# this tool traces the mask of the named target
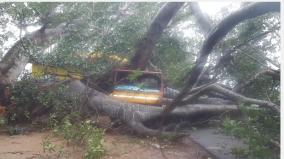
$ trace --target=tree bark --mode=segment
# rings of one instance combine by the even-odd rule
[[[247,103],[256,104],[261,106],[262,107],[268,108],[278,113],[280,113],[280,107],[277,105],[273,103],[268,101],[255,99],[247,97],[244,96],[228,89],[224,88],[217,84],[210,84],[212,85],[207,85],[203,87],[200,87],[197,91],[196,89],[195,93],[190,96],[186,99],[185,99],[184,103],[186,103],[190,104],[192,99],[196,99],[202,95],[206,93],[209,93],[210,91],[217,92],[224,95],[225,96],[229,97],[229,99],[234,101],[238,103],[242,102]]]
[[[200,29],[203,33],[204,37],[206,37],[212,28],[212,22],[208,15],[202,12],[199,6],[198,2],[191,2],[190,4],[190,8],[193,15],[195,16],[196,20],[197,23]]]
[[[175,89],[168,87],[167,86],[164,90],[165,94],[164,92],[164,97],[167,98],[171,98],[172,99],[176,97],[179,93],[179,91]]]
[[[108,115],[109,117],[119,119],[125,123],[139,134],[150,135],[173,135],[173,132],[164,132],[164,131],[160,134],[158,130],[148,127],[144,124],[148,121],[157,119],[157,120],[161,118],[162,107],[151,106],[138,104],[128,103],[112,98],[104,94],[93,89],[89,88],[80,81],[71,81],[68,85],[69,89],[68,93],[79,95],[77,94],[85,95],[81,98],[85,98],[82,100],[87,100],[87,104],[86,106],[98,112],[104,113]],[[222,113],[226,111],[237,111],[238,107],[235,105],[225,104],[221,105],[203,104],[193,104],[191,105],[185,105],[176,109],[172,113],[167,114],[166,118],[178,118],[187,117],[198,116],[202,114],[217,114]]]
[[[42,29],[42,28],[30,34],[27,34],[13,45],[8,51],[2,59],[0,63],[0,83],[3,84],[9,84],[15,82],[20,74],[24,69],[26,65],[29,61],[30,60],[27,43],[28,44],[42,45],[47,42],[49,38],[54,38],[62,36],[65,32],[66,27],[66,23],[62,23],[55,28],[47,29]]]
[[[131,60],[130,63],[129,68],[134,69],[139,69],[144,70],[146,67],[150,58],[151,58],[155,44],[162,34],[162,33],[169,23],[170,21],[181,7],[182,7],[184,3],[182,2],[169,2],[159,11],[157,15],[152,22],[149,29],[146,34],[144,39],[140,41],[141,42],[137,45],[138,47],[134,56]]]

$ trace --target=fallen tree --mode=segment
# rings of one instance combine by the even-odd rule
[[[68,85],[69,89],[69,93],[82,96],[87,102],[86,106],[92,109],[97,112],[103,113],[107,115],[112,118],[119,119],[125,123],[139,134],[148,135],[154,135],[152,136],[160,135],[160,132],[156,129],[150,127],[147,127],[147,123],[161,120],[161,113],[163,112],[163,108],[159,107],[137,104],[129,103],[118,100],[104,94],[98,91],[87,87],[86,85],[79,81],[71,81]],[[217,115],[226,112],[234,112],[238,111],[238,106],[233,104],[214,105],[214,104],[190,104],[179,107],[172,112],[166,115],[165,118],[169,121],[174,120],[183,119],[187,122],[193,122],[197,120],[204,115],[208,116]],[[181,135],[180,132],[175,133],[171,132],[163,131],[161,135]]]
[[[83,83],[79,81],[73,81],[69,84],[70,90],[69,92],[73,92],[75,94],[81,94],[85,95],[84,99],[87,103],[86,106],[91,109],[106,114],[112,118],[118,119],[124,122],[138,133],[150,135],[159,135],[160,131],[157,130],[157,127],[152,127],[149,123],[160,120],[163,117],[166,121],[183,119],[190,123],[196,118],[204,116],[210,116],[228,111],[238,111],[238,104],[241,102],[245,102],[252,103],[271,108],[273,110],[279,112],[279,106],[270,102],[249,98],[217,85],[207,84],[194,88],[193,87],[198,81],[202,72],[208,56],[211,52],[214,46],[235,26],[239,23],[247,19],[255,17],[273,11],[279,11],[279,3],[256,3],[239,10],[232,14],[219,23],[214,29],[207,28],[203,28],[204,32],[210,31],[199,53],[199,56],[196,63],[188,77],[187,82],[183,90],[179,93],[178,91],[170,89],[173,94],[179,94],[172,103],[165,109],[162,107],[152,107],[143,105],[126,103],[126,102],[116,100],[94,89],[89,88]],[[167,3],[160,11],[151,25],[150,29],[146,34],[146,40],[144,39],[137,52],[130,64],[131,68],[145,68],[152,54],[152,51],[156,42],[171,19],[183,4],[184,3]],[[18,58],[20,46],[17,42],[11,49],[9,54],[6,56],[16,54],[15,58],[10,58],[13,59],[9,68],[13,67],[16,61],[25,60]],[[0,66],[0,70],[5,72],[4,65]],[[36,40],[36,36],[31,36],[29,40]],[[162,131],[163,134],[172,134],[172,132],[168,132]],[[22,69],[23,65],[16,65],[16,67]],[[44,33],[48,30],[39,30],[40,33]],[[98,79],[104,81],[106,81],[104,77]],[[205,93],[208,97],[201,96]],[[5,60],[0,62],[5,64]],[[206,94],[208,91],[212,94]]]
[[[186,103],[191,103],[192,99],[196,99],[195,100],[202,95],[211,91],[216,92],[214,93],[219,93],[225,96],[229,99],[236,102],[237,103],[242,103],[240,102],[247,103],[256,104],[266,108],[268,108],[279,113],[280,113],[280,107],[277,105],[273,103],[268,101],[255,99],[247,97],[244,96],[228,89],[224,88],[221,86],[217,84],[210,84],[208,85],[202,86],[194,89],[190,92],[191,94],[186,98],[185,98],[183,102]]]

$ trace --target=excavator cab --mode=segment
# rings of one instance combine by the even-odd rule
[[[114,78],[113,76],[114,83],[114,87],[112,92],[110,95],[118,99],[132,103],[142,104],[149,105],[161,105],[164,92],[163,91],[164,89],[162,77],[162,73],[160,72],[145,71],[135,70],[119,69],[115,69],[114,72]]]

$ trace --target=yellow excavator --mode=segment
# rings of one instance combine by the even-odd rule
[[[164,85],[162,76],[162,72],[146,71],[123,69],[117,68],[113,70],[113,80],[114,86],[112,91],[109,95],[117,99],[125,101],[132,103],[144,104],[149,105],[161,105],[164,93]],[[64,68],[49,66],[33,63],[32,66],[32,73],[33,77],[37,78],[42,77],[47,75],[48,76],[52,75],[58,80],[76,79],[79,80],[83,79],[83,75],[81,74],[79,70],[74,69],[70,68]],[[109,55],[108,58],[118,62],[125,63],[128,61],[124,58],[122,58],[115,55]],[[92,54],[91,59],[101,58],[100,54]]]

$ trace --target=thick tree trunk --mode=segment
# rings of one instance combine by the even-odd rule
[[[149,29],[146,34],[145,38],[138,44],[138,47],[136,52],[133,58],[131,59],[129,67],[133,69],[139,69],[144,70],[146,67],[150,58],[151,58],[153,52],[152,52],[157,41],[160,37],[162,33],[167,26],[170,21],[177,12],[183,5],[185,3],[179,2],[169,2],[159,11],[157,15],[152,22]]]
[[[24,37],[15,43],[12,47],[5,55],[1,61],[0,64],[0,69],[1,71],[0,76],[1,82],[2,84],[6,84],[14,82],[22,71],[24,70],[25,66],[28,62],[29,59],[28,54],[29,54],[25,48],[25,45],[27,45],[27,43],[31,41],[33,42],[39,40],[41,36],[39,35],[41,34],[40,29],[37,31],[36,31],[33,33]]]
[[[212,22],[208,15],[202,12],[199,6],[198,2],[191,2],[190,4],[190,8],[192,13],[195,17],[197,23],[200,29],[203,33],[204,37],[208,35],[208,34],[212,28]]]
[[[109,117],[118,119],[122,121],[135,130],[137,133],[149,135],[158,135],[160,131],[145,126],[145,123],[148,121],[161,119],[161,112],[163,111],[162,107],[150,106],[142,105],[138,104],[128,103],[114,99],[108,96],[93,89],[88,88],[82,82],[78,81],[73,81],[68,84],[69,88],[69,92],[73,94],[81,94],[85,95],[83,100],[87,100],[87,106],[95,111],[107,114]],[[222,113],[226,111],[237,111],[238,109],[236,105],[228,104],[212,105],[214,104],[193,104],[191,105],[185,105],[176,109],[172,113],[167,114],[166,118],[188,118],[192,117],[201,116],[201,114],[217,114]],[[172,135],[172,132],[162,132],[162,134],[167,135]]]
[[[29,56],[28,47],[32,44],[38,45],[42,45],[47,42],[49,38],[54,38],[62,36],[64,33],[66,25],[67,24],[63,23],[54,28],[48,29],[46,29],[42,28],[30,34],[27,34],[13,45],[11,48],[5,55],[2,59],[0,63],[0,83],[3,84],[9,84],[15,82],[20,74],[25,68],[26,64],[29,62],[30,58]]]

